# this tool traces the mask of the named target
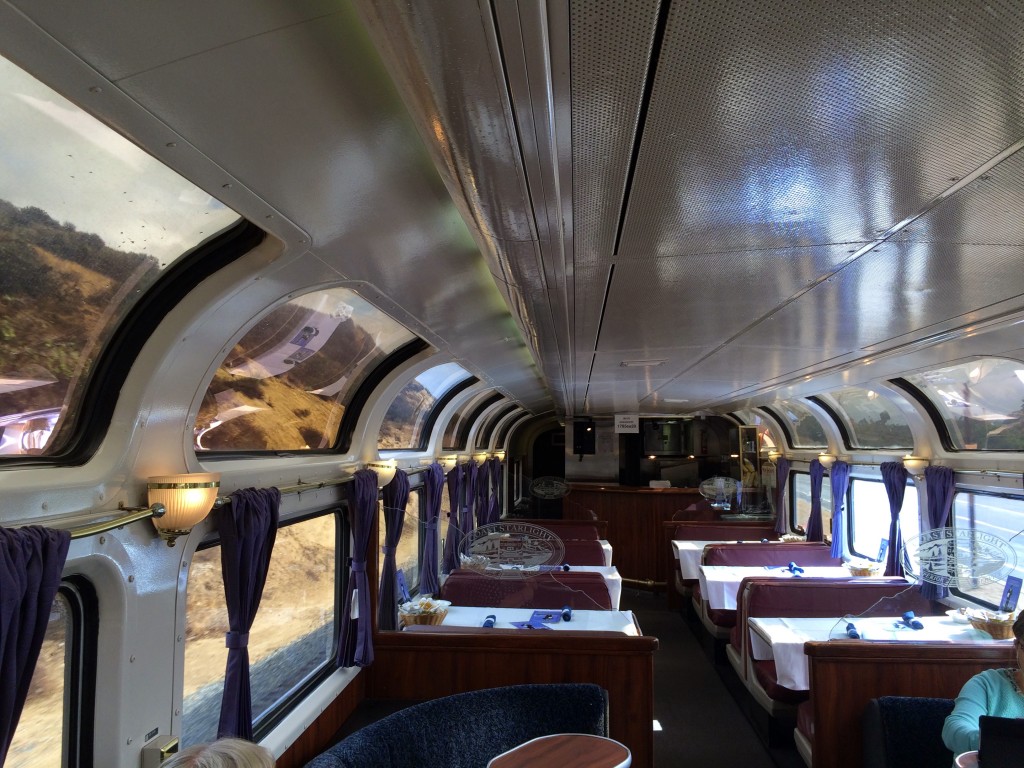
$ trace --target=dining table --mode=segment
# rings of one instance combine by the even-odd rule
[[[848,616],[844,617],[819,617],[781,618],[753,617],[748,620],[752,659],[757,660],[774,660],[777,680],[780,685],[793,690],[807,690],[809,686],[809,665],[804,650],[805,643],[813,641],[848,640],[902,642],[1010,644],[1012,640],[995,640],[988,634],[956,619],[945,616],[929,616],[915,617],[921,628],[916,630],[900,616],[878,616],[866,617]],[[860,638],[852,638],[848,632],[850,623]]]
[[[802,578],[853,578],[847,568],[840,566],[811,566],[802,568],[797,572],[791,572],[787,566],[713,566],[701,565],[698,570],[702,598],[707,601],[710,608],[721,610],[737,610],[737,593],[741,582],[745,578],[753,576],[785,579]]]
[[[628,768],[631,764],[631,753],[625,745],[607,737],[576,733],[572,734],[555,734],[538,737],[526,742],[491,759],[486,768]]]
[[[630,636],[642,635],[633,611],[572,610],[569,620],[563,620],[559,610],[542,611],[531,608],[504,608],[469,606],[450,606],[441,625],[448,627],[483,627],[488,616],[494,616],[493,629],[521,629],[515,625],[529,622],[536,612],[551,616],[536,623],[543,625],[540,629],[522,628],[522,631],[545,631],[544,627],[554,631],[596,631],[615,632]]]
[[[697,580],[699,576],[699,570],[704,549],[707,545],[729,543],[763,543],[762,541],[748,540],[675,540],[671,542],[674,560],[678,560],[683,580]]]

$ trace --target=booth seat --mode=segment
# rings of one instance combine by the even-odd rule
[[[742,522],[730,523],[722,523],[703,521],[673,521],[665,523],[666,529],[671,528],[668,541],[704,541],[711,542],[760,541],[765,538],[771,541],[777,540],[779,534],[774,531],[774,524]],[[670,607],[675,607],[679,605],[677,596],[684,598],[691,596],[695,587],[700,584],[696,579],[684,579],[670,549],[667,573],[674,574],[672,580],[674,590],[669,590]]]
[[[809,699],[798,705],[796,712],[796,722],[794,730],[794,743],[797,751],[806,764],[810,768],[813,764],[814,723],[812,699]]]
[[[802,566],[840,566],[843,560],[831,556],[829,546],[822,543],[797,542],[791,543],[777,543],[717,544],[704,547],[703,565],[752,567],[765,566],[783,566],[793,561]],[[718,639],[727,639],[736,622],[736,610],[710,608],[697,589],[694,593],[694,607],[708,632]]]
[[[537,737],[559,733],[580,733],[608,736],[608,696],[603,688],[590,684],[545,684],[509,686],[459,693],[410,706],[359,730],[331,747],[307,764],[307,768],[480,768],[495,756]]]
[[[449,601],[454,605],[505,608],[557,609],[567,606],[575,610],[612,610],[612,603],[606,582],[601,574],[588,572],[558,572],[500,577],[468,569],[457,569],[447,576],[441,589],[440,598]]]
[[[579,539],[584,540],[598,540],[606,537],[607,521],[561,520],[522,518],[524,519],[511,519],[503,522],[513,522],[534,525],[550,531],[563,540]]]
[[[867,768],[901,768],[908,765],[917,768],[949,768],[955,756],[944,745],[941,735],[945,720],[954,708],[954,699],[899,696],[884,696],[868,701],[863,720],[863,765]]]
[[[862,613],[874,607],[876,613],[899,615],[910,609],[920,616],[936,615],[940,612],[932,601],[922,597],[918,589],[900,577],[844,579],[784,580],[752,576],[741,583],[737,599],[737,620],[731,630],[726,653],[732,666],[755,700],[772,715],[790,714],[792,709],[807,698],[807,691],[795,691],[778,684],[774,661],[752,659],[748,619],[755,617],[828,617]]]
[[[564,563],[571,566],[578,565],[601,566],[605,565],[605,551],[600,542],[596,538],[591,540],[563,539],[564,555]]]

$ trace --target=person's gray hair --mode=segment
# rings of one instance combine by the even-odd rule
[[[202,744],[189,747],[174,755],[161,764],[161,768],[274,768],[275,760],[272,754],[264,747],[242,739],[226,738],[207,744]]]

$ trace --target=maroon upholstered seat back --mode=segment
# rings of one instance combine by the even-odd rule
[[[449,575],[442,587],[440,597],[455,605],[512,608],[533,608],[542,609],[568,607],[580,610],[610,610],[612,604],[606,583],[600,574],[580,572],[560,572],[500,577],[465,569],[458,569]]]
[[[585,523],[572,525],[566,524],[556,525],[547,525],[539,524],[539,526],[548,530],[563,540],[591,540],[596,541],[600,538],[596,527]]]
[[[587,565],[600,566],[605,565],[604,550],[599,540],[587,540],[563,539],[563,545],[565,550],[564,563],[570,565]]]
[[[737,600],[737,620],[730,636],[730,643],[737,649],[749,650],[749,635],[744,635],[748,619],[754,617],[823,617],[857,615],[876,607],[871,611],[876,615],[900,615],[910,609],[918,615],[936,615],[938,610],[931,601],[922,597],[918,588],[902,579],[881,577],[869,579],[823,579],[797,580],[751,577],[740,583]]]
[[[685,523],[679,522],[676,526],[672,536],[672,540],[707,541],[759,541],[763,539],[776,540],[778,535],[771,526],[761,525],[733,524],[696,522]]]
[[[764,566],[785,565],[793,561],[802,567],[837,566],[842,564],[841,558],[831,557],[829,546],[819,543],[779,543],[720,544],[708,545],[704,551],[704,564],[711,565],[740,566]]]

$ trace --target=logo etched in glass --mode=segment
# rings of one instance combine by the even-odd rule
[[[909,575],[927,582],[947,587],[975,587],[979,581],[1004,582],[1017,565],[1016,555],[1011,545],[1004,539],[981,531],[968,529],[963,530],[946,527],[928,530],[908,540],[902,548],[902,559],[905,572]]]

